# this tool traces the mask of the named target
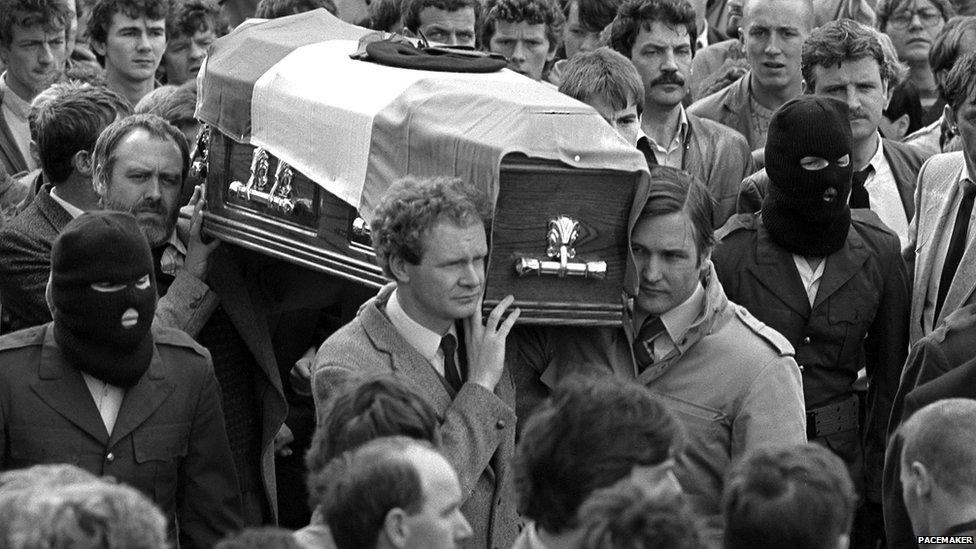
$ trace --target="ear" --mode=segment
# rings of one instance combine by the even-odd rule
[[[933,479],[930,473],[924,464],[915,461],[910,464],[910,473],[915,481],[912,488],[920,499],[930,499],[933,488]]]
[[[93,177],[93,164],[91,155],[92,154],[85,150],[78,150],[71,158],[71,163],[74,170],[86,177],[91,178]]]
[[[106,51],[106,46],[104,42],[100,42],[93,40],[90,41],[90,46],[95,53],[102,57],[105,57]]]
[[[894,90],[894,86],[891,86],[888,81],[882,80],[882,87],[885,98],[885,104],[884,108],[887,109],[893,95]]]
[[[950,128],[954,128],[957,126],[957,122],[955,113],[948,104],[944,106],[943,115],[945,120],[948,124]]]
[[[32,139],[29,142],[29,151],[30,155],[34,161],[37,166],[40,166],[40,162],[39,151],[37,143]]]
[[[850,545],[850,537],[847,533],[839,535],[836,544],[836,549],[848,549]]]
[[[390,271],[394,279],[397,283],[404,282],[409,282],[410,276],[407,267],[407,262],[401,257],[393,255],[388,258],[388,263]]]
[[[712,247],[710,246],[700,255],[699,262],[699,266],[700,270],[704,273],[707,269],[707,264],[711,257]]]
[[[907,112],[893,122],[895,129],[899,136],[904,137],[907,133],[908,128],[910,123],[910,118]]]
[[[812,89],[808,89],[808,84],[807,82],[804,78],[801,82],[801,94],[810,94],[814,91]]]
[[[52,292],[52,280],[50,274],[45,288],[45,299],[48,306],[53,316],[55,311],[55,306],[53,301]]]
[[[381,535],[385,536],[389,542],[391,546],[398,548],[406,547],[409,537],[409,527],[406,523],[407,516],[403,509],[397,508],[393,508],[387,514],[382,525]]]

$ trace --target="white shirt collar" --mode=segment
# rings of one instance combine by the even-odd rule
[[[883,148],[883,144],[882,140],[881,135],[876,133],[877,143],[876,151],[870,160],[865,168],[869,167],[873,167],[875,171],[877,171],[879,164],[884,161]]]
[[[679,305],[661,315],[661,319],[667,331],[668,335],[673,342],[679,342],[698,317],[702,311],[705,293],[700,281],[696,287],[691,296]]]
[[[391,293],[386,305],[386,313],[392,324],[408,343],[432,363],[442,360],[439,356],[440,346],[443,335],[432,331],[412,319],[403,309],[399,302],[397,289]],[[454,330],[453,325],[449,333]]]
[[[62,198],[56,193],[57,187],[52,187],[49,193],[50,197],[62,207],[73,219],[78,217],[84,213],[84,211]]]

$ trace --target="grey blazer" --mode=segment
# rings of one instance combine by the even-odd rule
[[[385,304],[392,289],[389,285],[360,311],[358,316],[326,340],[318,351],[313,368],[313,389],[316,408],[320,413],[350,380],[359,377],[392,376],[412,389],[434,407],[440,419],[441,450],[458,473],[463,494],[469,495],[462,506],[462,511],[474,530],[474,536],[464,547],[508,549],[515,540],[517,533],[517,518],[510,466],[515,444],[515,388],[508,366],[493,394],[473,383],[465,383],[455,395],[431,364],[401,336],[385,314]]]

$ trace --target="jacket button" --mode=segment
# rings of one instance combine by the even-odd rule
[[[506,427],[506,423],[504,419],[499,419],[496,423],[496,428],[500,430],[505,428]]]
[[[110,452],[105,456],[105,460],[110,463],[114,461],[115,458],[114,453]]]
[[[811,342],[811,338],[808,336],[807,336],[803,338],[802,342],[805,344],[810,344]]]

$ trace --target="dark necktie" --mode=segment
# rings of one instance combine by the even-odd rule
[[[444,356],[444,375],[449,384],[456,392],[460,391],[462,384],[461,377],[456,362],[455,355],[457,348],[457,341],[454,335],[450,334],[446,334],[441,341],[440,347]]]
[[[962,194],[945,259],[940,279],[933,321],[937,321],[946,296],[966,247],[970,218],[972,214],[976,192],[976,187],[971,180],[965,179],[960,182]]]
[[[861,208],[870,209],[869,194],[865,186],[866,181],[868,177],[873,169],[870,164],[862,170],[854,172],[852,178],[852,188],[849,202],[850,208]]]
[[[633,346],[634,354],[637,364],[639,373],[642,372],[654,362],[652,351],[652,341],[659,335],[665,331],[665,326],[659,317],[648,317],[643,323],[634,340]]]
[[[649,140],[646,136],[641,136],[637,143],[637,148],[645,157],[648,166],[654,166],[658,165],[656,157],[650,145]]]

